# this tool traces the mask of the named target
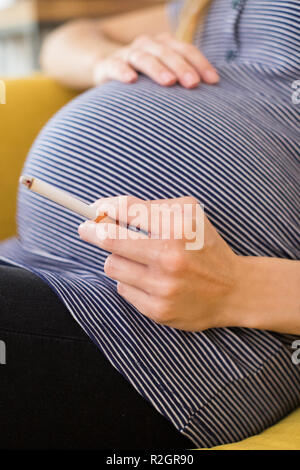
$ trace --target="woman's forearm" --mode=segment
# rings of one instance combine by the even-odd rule
[[[54,78],[65,84],[74,88],[85,89],[94,85],[93,78],[94,66],[110,55],[116,50],[125,45],[130,43],[140,35],[155,35],[162,32],[171,32],[167,11],[164,4],[153,7],[131,12],[99,20],[92,20],[88,19],[70,22],[58,28],[48,35],[43,45],[41,55],[41,64],[44,71]]]
[[[237,326],[261,329],[291,334],[300,334],[300,261],[296,261],[276,258],[244,257],[239,257],[238,280],[238,287],[232,297],[230,303],[230,308],[234,309]]]
[[[73,88],[80,89],[85,89],[93,86],[93,70],[96,63],[107,56],[120,47],[120,44],[110,39],[102,32],[98,22],[89,20],[80,20],[82,21],[73,22],[63,26],[50,33],[42,47],[41,56],[41,63],[42,67],[47,74],[64,84]]]

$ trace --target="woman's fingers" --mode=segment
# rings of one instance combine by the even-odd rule
[[[97,223],[88,221],[80,225],[79,230],[79,234],[82,239],[103,249],[104,250],[145,265],[157,263],[159,260],[159,256],[161,249],[165,242],[162,240],[154,240],[149,238],[145,239],[139,239],[140,234],[129,231],[125,228],[109,223]]]
[[[154,307],[155,303],[152,296],[137,288],[123,283],[118,283],[117,288],[118,292],[121,296],[135,307],[139,312],[148,317],[155,320]]]
[[[141,264],[120,256],[113,254],[107,257],[104,267],[104,271],[107,276],[117,281],[126,283],[126,284],[134,286],[144,291],[148,291],[150,286],[150,282],[148,278],[149,271],[146,265]]]
[[[150,38],[145,37],[140,44],[147,53],[151,54],[156,57],[164,64],[174,73],[181,85],[187,88],[192,88],[198,85],[201,80],[198,72],[193,65],[190,64],[182,55],[175,51],[167,44],[163,44]]]
[[[134,306],[138,311],[144,315],[157,323],[173,326],[180,327],[174,322],[177,320],[174,314],[175,307],[169,302],[161,298],[154,295],[149,294],[135,287],[122,282],[118,282],[117,287],[118,293],[126,300]]]
[[[120,50],[119,54],[121,58],[132,66],[137,70],[148,76],[155,81],[161,85],[168,86],[173,85],[177,80],[176,75],[164,64],[157,57],[141,48],[135,47],[130,47]]]
[[[211,84],[219,82],[219,77],[216,70],[199,50],[195,46],[179,41],[170,34],[165,33],[159,35],[155,38],[144,36],[138,37],[131,45],[121,48],[111,56],[94,67],[93,78],[95,84],[101,84],[109,80],[116,80],[126,83],[134,83],[138,78],[138,72],[143,73],[159,84],[165,86],[170,86],[178,82],[186,88],[195,88],[202,80],[207,83]]]
[[[138,74],[132,66],[125,61],[117,57],[113,57],[101,62],[95,67],[94,72],[93,80],[96,85],[100,85],[108,80],[117,80],[126,83],[134,83],[138,78]]]
[[[154,294],[158,295],[160,293],[161,281],[151,274],[152,271],[145,265],[114,254],[107,257],[104,267],[104,271],[107,276],[115,280],[137,288],[149,294]]]
[[[203,54],[193,45],[178,40],[171,35],[164,33],[158,36],[157,35],[157,40],[171,48],[185,58],[196,70],[199,74],[203,81],[209,84],[213,84],[219,82],[219,76],[216,70]]]
[[[178,82],[186,88],[194,88],[202,81],[211,84],[217,83],[219,79],[217,71],[201,52],[193,45],[179,41],[170,34],[165,33],[159,35],[155,38],[144,36],[140,36],[130,45],[120,49],[107,59],[101,61],[94,67],[93,74],[94,83],[99,85],[109,80],[117,80],[126,83],[134,83],[138,78],[138,72],[143,73],[159,84],[165,86],[170,86]]]
[[[107,257],[104,267],[104,272],[108,277],[117,281],[137,288],[151,295],[161,298],[166,298],[172,294],[177,290],[182,289],[182,285],[176,278],[176,281],[165,275],[164,270],[156,267],[150,267],[140,263],[135,262],[124,257],[113,254]]]

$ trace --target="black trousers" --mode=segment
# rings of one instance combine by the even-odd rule
[[[0,366],[0,449],[152,449],[184,449],[193,448],[192,442],[177,431],[170,422],[159,413],[141,396],[109,362],[76,323],[64,305],[46,283],[36,276],[26,270],[10,266],[0,265],[0,340],[6,344],[6,364]]]

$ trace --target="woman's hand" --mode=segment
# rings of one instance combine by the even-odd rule
[[[192,198],[181,198],[177,200],[161,201],[144,201],[129,197],[127,201],[127,222],[136,225],[133,218],[142,207],[150,214],[154,207],[164,202],[164,224],[161,220],[154,238],[136,240],[136,234],[121,227],[113,227],[119,230],[114,240],[107,236],[109,228],[108,224],[91,222],[81,225],[79,231],[81,238],[112,253],[107,259],[105,266],[105,274],[118,282],[118,292],[122,296],[142,313],[156,322],[183,330],[198,331],[214,327],[233,326],[236,322],[228,306],[231,296],[237,285],[237,257],[232,251],[205,217],[197,201]],[[124,209],[121,217],[118,206],[120,198],[100,200],[99,204],[104,203],[116,208],[116,217],[120,222],[124,222]],[[175,233],[179,233],[187,213],[193,222],[189,229],[185,224],[182,239],[176,239]],[[148,217],[144,214],[139,221],[140,228],[153,233],[153,229],[148,224]],[[174,216],[174,207],[183,216],[176,219],[167,234],[169,215]],[[204,221],[204,247],[200,249],[185,249],[193,246],[192,238],[198,239],[198,248],[201,244],[203,223]],[[121,236],[128,239],[117,239]]]
[[[81,238],[112,253],[107,259],[104,272],[110,277],[118,281],[118,292],[122,296],[142,313],[156,322],[187,331],[198,331],[218,327],[242,327],[276,331],[281,333],[300,334],[300,261],[265,257],[238,256],[229,247],[206,217],[196,199],[187,197],[173,200],[153,201],[145,201],[130,197],[99,200],[96,205],[102,213],[108,206],[113,208],[111,217],[126,225],[128,223],[150,233],[151,237],[143,235],[141,239],[136,239],[137,234],[115,224],[87,222],[80,226],[79,231]],[[164,215],[158,218],[152,217],[157,207],[163,208],[159,213]],[[126,200],[125,210],[120,202]],[[109,238],[107,234],[116,236]]]
[[[219,77],[215,69],[198,49],[193,45],[176,40],[170,33],[163,33],[154,37],[146,36],[140,36],[133,41],[130,45],[119,49],[108,57],[99,61],[94,68],[93,76],[95,85],[101,84],[109,80],[117,80],[126,83],[134,83],[138,78],[138,72],[143,73],[159,84],[165,86],[169,86],[173,85],[177,82],[186,88],[194,88],[202,81],[209,84],[214,84],[218,82]]]

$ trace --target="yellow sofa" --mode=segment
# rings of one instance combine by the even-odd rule
[[[6,104],[0,104],[0,174],[1,178],[0,193],[0,240],[16,234],[15,213],[16,199],[18,180],[25,157],[36,135],[44,124],[58,109],[75,96],[76,92],[64,88],[44,76],[37,76],[32,78],[5,81],[6,89]],[[300,450],[300,408],[279,423],[261,434],[237,443],[218,447],[216,449],[230,450],[235,449],[289,449]]]

